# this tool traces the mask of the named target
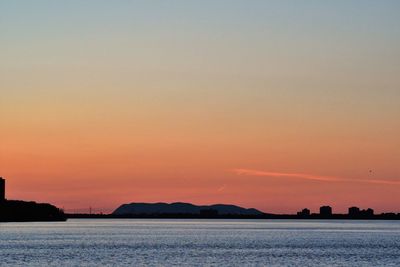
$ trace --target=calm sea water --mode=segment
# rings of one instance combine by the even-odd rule
[[[284,265],[311,266],[400,266],[400,221],[311,221],[289,220],[174,220],[123,219],[117,220],[72,219],[67,222],[31,223],[0,223],[0,266],[164,266],[280,266]]]

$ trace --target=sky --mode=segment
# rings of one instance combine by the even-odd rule
[[[28,1],[0,1],[0,173],[7,181],[7,198],[50,202],[70,212],[100,211],[109,212],[125,202],[189,202],[197,204],[229,203],[276,213],[292,213],[308,206],[315,213],[320,205],[331,205],[335,212],[345,212],[349,206],[370,207],[379,212],[400,211],[400,17],[400,1],[377,1],[272,1],[250,0],[154,1],[50,0]]]

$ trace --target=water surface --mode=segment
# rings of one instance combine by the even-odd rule
[[[302,220],[213,220],[191,219],[180,220],[166,219],[121,219],[117,220],[97,219],[71,219],[66,222],[4,223],[0,223],[0,266],[7,266],[104,266],[141,266],[145,265],[156,266],[274,266],[290,265],[309,266],[400,266],[400,221],[368,221],[326,220],[322,221]]]

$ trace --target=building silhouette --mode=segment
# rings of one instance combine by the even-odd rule
[[[332,214],[332,208],[329,206],[324,206],[320,207],[320,215],[327,216],[331,216]]]
[[[360,213],[360,209],[357,207],[350,207],[348,210],[348,215],[351,216],[358,216]]]
[[[373,217],[374,215],[374,210],[370,208],[361,210],[357,207],[351,207],[350,209],[349,207],[348,215],[351,217],[363,217],[361,218],[368,217]]]
[[[304,208],[304,209],[298,212],[297,213],[298,216],[307,217],[305,216],[310,216],[310,210],[306,208]]]
[[[362,210],[363,214],[363,215],[368,216],[373,216],[374,214],[374,210],[370,208],[366,209],[368,210]]]
[[[4,180],[1,176],[0,179],[0,202],[6,201],[5,200],[5,178]]]

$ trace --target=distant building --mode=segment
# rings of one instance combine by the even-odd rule
[[[302,217],[309,216],[310,214],[310,210],[306,208],[301,211],[297,212],[298,217],[299,216],[304,216]]]
[[[332,208],[329,206],[324,206],[320,207],[320,215],[327,216],[333,215],[332,214]]]
[[[358,216],[360,213],[360,209],[357,207],[350,207],[348,210],[348,215],[351,216]]]
[[[363,210],[361,211],[364,216],[373,216],[374,214],[374,210],[370,208],[366,209],[368,210]]]
[[[1,176],[0,178],[0,202],[5,201],[5,178],[4,180]]]
[[[348,215],[354,217],[370,217],[374,215],[374,210],[370,208],[361,210],[357,207],[351,207],[350,209],[349,207]]]

